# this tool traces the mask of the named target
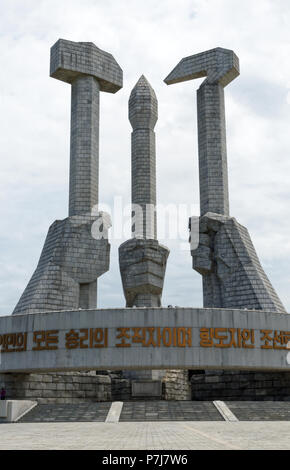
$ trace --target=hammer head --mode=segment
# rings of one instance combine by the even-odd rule
[[[185,81],[208,76],[206,80],[209,84],[219,83],[224,87],[239,75],[239,59],[232,50],[220,48],[216,48],[204,52],[187,57],[182,59],[172,71],[165,79],[164,81],[167,85]]]
[[[105,92],[116,93],[123,85],[123,74],[122,70],[112,55],[100,49],[90,42],[76,42],[60,39],[51,47],[50,74],[51,77],[64,81],[71,84],[77,77],[89,75],[95,77],[98,81],[100,85],[100,90]]]

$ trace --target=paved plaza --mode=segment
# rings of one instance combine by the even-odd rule
[[[1,440],[0,450],[161,450],[261,450],[290,449],[290,402],[183,402],[149,401],[147,402],[121,402],[38,405],[21,417],[17,423],[0,423]]]
[[[121,422],[114,424],[96,422],[68,423],[28,423],[0,424],[0,430],[1,434],[0,449],[15,450],[48,450],[155,450],[239,450],[257,450],[290,449],[290,422],[261,422],[212,422]]]

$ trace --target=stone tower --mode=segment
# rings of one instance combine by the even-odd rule
[[[228,177],[227,164],[224,87],[239,75],[239,60],[232,50],[216,48],[208,51],[184,58],[180,62],[166,78],[164,83],[171,84],[206,76],[197,92],[198,136],[199,161],[200,200],[199,247],[191,247],[193,268],[203,276],[203,293],[204,307],[262,309],[285,313],[285,309],[272,286],[260,263],[247,229],[238,223],[229,213]]]
[[[121,245],[119,249],[119,258],[122,281],[127,307],[160,307],[167,259],[169,252],[167,248],[159,244],[157,240],[156,203],[156,167],[155,134],[154,129],[158,116],[158,105],[155,93],[146,78],[142,75],[133,89],[129,101],[129,119],[133,129],[131,140],[132,203],[132,238]]]
[[[261,265],[247,229],[230,216],[229,207],[224,88],[239,75],[239,59],[232,50],[217,48],[211,50],[190,56],[181,60],[165,80],[166,84],[171,84],[202,77],[206,77],[197,91],[198,147],[199,160],[200,212],[198,234],[193,233],[196,225],[191,217],[189,224],[191,235],[192,268],[202,275],[203,285],[203,305],[207,308],[238,308],[254,310],[266,310],[279,313],[287,313]],[[248,399],[256,400],[266,396],[272,399],[273,391],[271,387],[272,379],[277,384],[284,383],[285,374],[273,374],[259,371],[260,383],[256,382],[255,372],[243,371],[225,371],[205,370],[200,372],[191,371],[192,400],[218,400],[245,399],[246,392]],[[198,235],[199,239],[198,247],[194,244]]]
[[[107,238],[108,225],[103,213],[98,212],[99,146],[99,99],[100,91],[115,93],[122,87],[122,71],[112,55],[97,48],[93,43],[75,42],[59,39],[51,49],[50,76],[71,84],[71,127],[70,152],[69,218],[58,220],[51,225],[36,269],[24,292],[14,310],[13,314],[44,312],[55,310],[71,310],[81,308],[95,308],[97,303],[97,279],[109,269],[110,246]],[[102,232],[93,237],[91,231],[94,222],[103,228]]]
[[[167,259],[169,252],[167,248],[159,244],[157,240],[156,195],[156,165],[155,134],[154,130],[158,117],[158,102],[154,91],[146,78],[142,75],[133,89],[129,99],[129,119],[133,129],[131,137],[131,188],[132,210],[132,238],[121,245],[119,251],[120,270],[127,307],[160,307]],[[137,379],[158,380],[163,377],[165,371],[124,371],[123,376]]]
[[[120,270],[127,307],[161,307],[161,298],[166,266],[169,250],[157,241],[156,192],[156,160],[154,128],[158,118],[158,102],[154,91],[146,78],[142,75],[133,89],[129,101],[129,119],[133,129],[131,140],[131,149],[132,227],[132,238],[121,245],[119,251]],[[133,380],[132,387],[132,394],[134,398],[134,386],[139,388],[139,396],[144,392],[144,398],[150,399],[155,398],[159,390],[159,398],[183,400],[189,398],[189,387],[187,371],[177,370],[132,370],[123,372],[123,377]]]

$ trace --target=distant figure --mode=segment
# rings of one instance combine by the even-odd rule
[[[5,400],[6,398],[6,392],[5,388],[2,387],[1,389],[1,393],[0,396],[1,400]]]

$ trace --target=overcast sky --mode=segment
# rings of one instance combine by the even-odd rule
[[[101,93],[100,163],[100,202],[112,204],[114,196],[120,196],[125,203],[130,203],[130,125],[128,121],[128,100],[131,90],[142,73],[155,90],[159,103],[159,119],[155,129],[157,141],[157,186],[159,203],[193,204],[198,215],[199,194],[196,113],[196,91],[202,80],[166,86],[163,80],[181,58],[219,46],[234,50],[240,60],[241,75],[225,90],[230,200],[230,214],[247,227],[264,268],[286,308],[290,310],[290,60],[290,0],[0,0],[0,159],[0,315],[10,314],[27,284],[37,264],[49,226],[55,220],[67,217],[68,197],[70,102],[70,86],[49,77],[50,47],[60,38],[76,41],[91,41],[104,50],[112,53],[124,71],[124,87],[116,95]],[[201,277],[191,269],[191,254],[180,247],[180,241],[159,240],[171,249],[167,267],[162,305],[202,306]],[[117,250],[122,240],[113,240],[110,271],[99,279],[99,307],[124,306],[124,300],[119,272]]]

